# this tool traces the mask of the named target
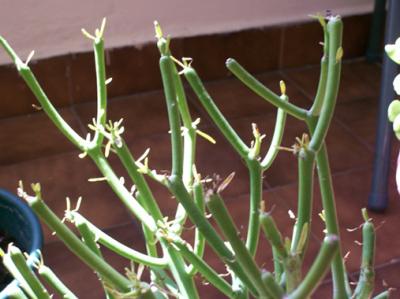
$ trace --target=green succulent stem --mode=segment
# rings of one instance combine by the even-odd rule
[[[298,170],[299,172],[298,176],[299,180],[298,201],[298,210],[297,219],[294,227],[293,236],[291,244],[291,252],[303,255],[306,249],[310,233],[310,229],[312,216],[313,196],[313,184],[314,170],[315,154],[307,148],[302,148],[298,154]]]
[[[273,295],[268,286],[263,284],[261,277],[261,273],[258,267],[250,253],[241,239],[238,230],[225,206],[222,199],[218,193],[215,193],[210,190],[209,194],[207,194],[206,201],[207,206],[217,223],[222,232],[227,239],[233,251],[238,262],[247,275],[253,282],[257,290],[259,298],[268,298]]]
[[[358,299],[362,299],[371,298],[373,292],[374,286],[375,276],[374,267],[375,245],[375,229],[373,224],[370,219],[366,219],[362,227],[362,241],[363,245],[362,249],[361,268],[359,280],[356,288],[354,292],[354,298]]]
[[[311,151],[317,152],[319,151],[325,139],[333,114],[338,93],[340,80],[341,62],[342,58],[339,54],[342,50],[342,45],[341,47],[343,24],[339,17],[332,17],[327,24],[327,29],[329,37],[329,47],[327,79],[323,103],[321,105],[321,111],[312,136],[309,147]]]
[[[329,268],[330,264],[338,249],[339,244],[339,240],[337,236],[333,235],[327,235],[324,240],[322,244],[321,248],[318,254],[309,271],[300,284],[288,297],[290,299],[305,299],[309,297],[323,279],[325,275]]]
[[[181,128],[178,105],[176,98],[176,92],[174,88],[173,69],[173,62],[170,56],[163,55],[160,59],[160,69],[164,88],[164,92],[167,104],[167,107],[169,122],[171,138],[172,154],[172,169],[171,171],[172,175],[182,177],[183,173],[183,152],[181,132]]]
[[[253,257],[256,252],[259,239],[260,229],[260,221],[259,217],[260,211],[260,204],[262,197],[262,169],[259,160],[256,158],[246,160],[247,166],[249,170],[250,182],[250,207],[249,222],[246,242],[246,246]]]
[[[90,250],[83,242],[79,240],[71,230],[64,224],[61,221],[38,196],[30,198],[28,202],[31,207],[44,223],[57,234],[58,238],[63,241],[66,246],[87,265],[97,273],[117,289],[123,292],[128,292],[131,286],[131,282],[118,272],[102,259]]]
[[[10,46],[5,39],[0,36],[0,44],[6,51],[12,59],[19,73],[24,80],[27,85],[35,96],[39,102],[41,107],[56,126],[70,141],[82,151],[86,150],[86,146],[85,140],[80,137],[65,121],[57,111],[48,98],[39,84],[36,78],[33,74],[28,65],[22,62],[21,60]]]
[[[260,216],[260,223],[267,240],[268,240],[271,245],[271,247],[275,249],[274,260],[276,259],[281,260],[287,257],[288,253],[284,245],[283,239],[281,234],[271,214],[263,212]]]
[[[261,97],[275,106],[282,109],[287,113],[291,115],[300,120],[305,120],[307,116],[307,111],[292,104],[282,99],[272,91],[266,87],[253,76],[242,67],[237,61],[230,57],[226,62],[227,68],[241,81],[254,92]]]
[[[49,299],[51,298],[48,292],[40,281],[29,267],[25,258],[23,254],[20,249],[13,245],[9,245],[7,252],[3,258],[3,262],[6,267],[9,271],[18,281],[29,296],[35,299]]]
[[[188,243],[178,237],[172,239],[172,244],[177,247],[179,251],[183,256],[192,266],[197,271],[213,285],[225,295],[230,298],[234,298],[235,294],[230,285],[222,278],[200,257],[192,250],[190,249]]]
[[[232,146],[235,150],[243,159],[247,159],[249,153],[249,149],[247,146],[238,135],[215,104],[212,98],[207,91],[204,86],[196,71],[192,67],[188,66],[182,70],[185,77],[210,117],[217,126],[224,136]]]
[[[84,221],[78,222],[77,220],[76,225],[76,226],[81,236],[83,241],[88,247],[91,251],[101,258],[104,259],[98,245],[95,240],[95,236],[89,228],[88,223]],[[101,274],[97,273],[99,279],[101,283],[105,293],[107,299],[113,299],[114,297],[107,289],[105,286],[105,283],[103,279],[100,275]]]
[[[97,116],[96,120],[97,126],[101,126],[104,127],[106,122],[107,95],[106,80],[105,60],[104,53],[104,40],[101,38],[95,40],[93,44],[95,60],[96,75],[97,97]],[[96,146],[100,146],[102,143],[105,136],[96,130],[93,142]]]
[[[261,162],[261,166],[263,171],[265,171],[270,168],[270,167],[275,159],[279,151],[279,147],[281,144],[282,139],[286,122],[286,118],[287,114],[284,109],[278,108],[276,120],[274,130],[273,136],[268,150],[265,156]],[[284,101],[288,101],[288,97],[286,95],[282,95],[281,98]]]
[[[268,286],[268,288],[272,294],[272,297],[277,298],[284,298],[284,295],[285,293],[281,286],[275,282],[274,277],[270,272],[266,271],[262,271],[261,276],[261,278],[265,286]]]
[[[215,230],[205,216],[192,200],[181,179],[172,175],[168,181],[168,186],[170,191],[185,209],[191,221],[195,224],[197,228],[203,235],[210,246],[215,252],[240,279],[253,294],[257,294],[252,282],[245,273],[243,268],[239,265],[231,251],[226,246]]]
[[[57,276],[50,268],[44,265],[41,265],[38,270],[38,273],[49,286],[57,292],[62,298],[69,299],[78,299],[78,298]]]

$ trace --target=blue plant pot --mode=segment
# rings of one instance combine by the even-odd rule
[[[28,205],[15,195],[5,190],[0,189],[0,230],[4,232],[15,240],[16,245],[22,250],[30,254],[30,258],[28,259],[28,263],[31,263],[31,261],[34,257],[38,257],[38,250],[42,249],[43,241],[43,233],[38,219]],[[17,286],[17,281],[14,280],[10,282],[0,282],[0,299],[8,298],[8,294]]]

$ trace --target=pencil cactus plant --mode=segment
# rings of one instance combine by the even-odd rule
[[[228,298],[285,298],[296,299],[309,298],[331,268],[333,283],[333,298],[371,298],[374,284],[374,269],[375,229],[370,219],[364,210],[362,265],[360,277],[356,290],[351,289],[347,276],[340,246],[339,228],[325,140],[333,114],[339,86],[342,55],[342,22],[339,16],[318,17],[324,34],[320,79],[314,103],[309,110],[290,103],[284,81],[280,85],[280,95],[274,93],[245,70],[238,62],[231,58],[226,61],[227,68],[252,91],[277,108],[276,124],[269,149],[264,156],[261,152],[263,137],[256,125],[252,126],[254,139],[250,146],[243,141],[214,103],[189,59],[176,60],[170,50],[170,38],[165,38],[157,22],[155,28],[160,58],[159,63],[169,119],[172,153],[171,171],[167,174],[159,172],[149,166],[146,153],[135,161],[123,139],[123,128],[121,121],[108,121],[107,116],[107,80],[104,59],[104,21],[94,35],[82,31],[93,42],[97,81],[97,116],[89,126],[92,131],[85,139],[69,126],[52,105],[30,69],[27,61],[23,62],[4,39],[0,37],[0,43],[14,62],[20,74],[39,101],[40,106],[58,128],[82,153],[80,158],[89,157],[94,162],[119,199],[141,224],[146,242],[146,254],[127,247],[103,232],[82,215],[69,204],[63,219],[75,224],[80,238],[57,216],[47,207],[39,184],[32,184],[33,195],[29,195],[20,184],[19,195],[26,200],[41,219],[73,253],[98,274],[107,298],[165,298],[172,297],[194,299],[200,297],[193,278],[197,273]],[[182,82],[185,78],[198,99],[222,134],[247,165],[250,180],[248,230],[244,240],[225,205],[221,192],[229,185],[232,175],[222,181],[215,180],[207,185],[196,170],[196,140],[198,133],[212,141],[211,137],[199,130],[189,111]],[[269,169],[279,151],[287,114],[305,122],[309,128],[290,150],[297,156],[299,177],[298,208],[292,238],[283,238],[274,220],[273,213],[267,212],[268,202],[262,201],[262,174]],[[37,261],[38,270],[36,274],[25,266],[23,254],[13,245],[3,256],[4,263],[20,283],[20,289],[14,290],[14,298],[50,298],[50,293],[55,292],[66,298],[77,298],[41,261]],[[301,271],[310,236],[312,214],[314,175],[318,172],[326,229],[326,235],[316,258],[306,274]],[[152,179],[165,187],[177,201],[176,217],[172,220],[164,217],[146,179]],[[137,267],[124,274],[118,272],[102,257],[101,248],[106,247],[131,261]],[[274,269],[265,269],[255,262],[259,239],[266,237],[273,251]],[[203,258],[205,246],[209,246],[226,266],[230,275],[226,278],[215,271]],[[127,188],[114,172],[107,159],[111,152],[115,154],[126,169],[134,188]],[[188,220],[195,226],[195,239],[193,245],[182,237],[183,226]],[[150,271],[150,279],[142,282],[141,273],[145,267]],[[207,209],[215,221],[218,231],[206,214]],[[374,298],[387,298],[389,294],[387,290]],[[43,279],[53,290],[45,290]]]

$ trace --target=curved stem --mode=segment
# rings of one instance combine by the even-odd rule
[[[183,73],[185,77],[189,83],[199,99],[201,103],[206,110],[208,114],[212,119],[224,136],[240,156],[245,159],[247,158],[249,152],[249,148],[247,146],[238,135],[220,111],[207,91],[204,86],[196,71],[191,67],[184,67]]]
[[[307,111],[281,99],[281,98],[266,87],[253,76],[244,69],[235,59],[229,58],[226,62],[227,68],[241,81],[254,92],[258,95],[266,100],[275,106],[282,109],[289,114],[300,120],[305,120],[307,116]]]
[[[161,268],[165,267],[167,263],[166,259],[151,257],[137,251],[119,242],[108,235],[99,229],[80,214],[75,212],[73,214],[73,219],[78,227],[85,223],[88,227],[91,233],[94,234],[96,241],[121,256],[133,261],[143,264],[150,267],[154,267]]]
[[[307,299],[318,286],[324,277],[329,268],[330,264],[338,249],[339,240],[337,236],[333,235],[329,235],[325,237],[320,250],[308,273],[298,287],[288,297],[288,299]]]
[[[250,180],[250,203],[249,222],[246,242],[246,246],[252,256],[255,256],[259,239],[260,229],[260,204],[262,196],[262,170],[259,162],[256,157],[255,159],[247,159],[246,163],[249,170]]]
[[[283,136],[286,120],[286,113],[283,109],[279,108],[277,112],[277,115],[274,130],[273,136],[268,150],[266,154],[261,163],[262,170],[265,171],[271,166],[277,155],[279,151],[279,147],[281,143]],[[283,100],[288,101],[288,97],[286,96],[281,96],[282,101]]]
[[[339,87],[340,79],[342,47],[341,48],[342,38],[342,30],[343,24],[339,17],[332,17],[327,25],[327,29],[329,36],[329,48],[328,67],[327,82],[325,94],[319,118],[310,142],[309,148],[315,152],[319,151],[325,139],[333,115]]]
[[[64,120],[51,103],[41,87],[38,82],[34,75],[27,64],[23,63],[14,51],[7,42],[7,41],[0,37],[0,45],[3,47],[13,60],[16,66],[19,73],[33,93],[39,102],[41,106],[45,112],[51,120],[56,126],[71,142],[81,150],[84,151],[86,145],[85,140],[80,137]]]

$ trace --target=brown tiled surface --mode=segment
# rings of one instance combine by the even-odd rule
[[[20,178],[26,183],[41,181],[46,203],[61,217],[65,208],[65,197],[69,196],[74,203],[79,196],[84,197],[81,212],[94,223],[128,245],[143,250],[144,245],[139,226],[120,203],[105,182],[87,183],[88,178],[99,177],[99,172],[89,158],[79,159],[78,152],[53,128],[41,111],[27,115],[0,120],[0,150],[0,179],[4,188],[14,191]],[[357,227],[362,221],[360,209],[366,205],[371,177],[376,115],[381,66],[359,60],[344,62],[342,80],[337,108],[327,140],[333,177],[344,252],[351,251],[346,264],[353,280],[358,276],[360,247],[353,242],[360,239],[360,231],[349,232],[347,228]],[[145,63],[138,58],[142,50],[127,48],[108,52],[109,75],[115,79],[111,86],[108,116],[114,121],[124,117],[125,139],[135,158],[150,147],[149,166],[159,170],[170,170],[170,145],[163,93],[159,90],[132,94],[134,91],[151,89],[160,84],[154,76],[157,52],[143,48],[148,55]],[[194,118],[201,117],[201,129],[217,139],[215,146],[199,137],[197,156],[198,169],[204,177],[215,173],[224,177],[234,171],[236,175],[232,183],[223,195],[242,236],[245,236],[248,213],[248,190],[247,171],[243,162],[224,139],[206,115],[193,93],[189,91],[188,96]],[[276,110],[242,86],[235,78],[230,77],[209,82],[206,86],[218,105],[246,144],[251,142],[251,123],[255,122],[266,136],[263,146],[264,153],[273,132]],[[274,164],[264,175],[263,196],[268,209],[273,207],[273,215],[284,236],[290,236],[293,222],[288,215],[288,209],[296,211],[297,189],[296,157],[281,150]],[[243,41],[247,42],[249,53],[259,53],[259,46],[239,38],[234,34],[199,38],[197,43],[189,38],[178,42],[176,51],[191,51],[206,78],[223,78],[226,73],[220,67],[224,61],[223,53],[232,53],[249,68],[259,71],[264,69],[243,53]],[[61,109],[61,113],[77,132],[86,135],[86,125],[96,113],[93,98],[95,79],[91,54],[82,54],[72,58],[65,74],[72,75],[75,81],[66,89],[66,102],[55,102],[59,106],[73,103],[67,108]],[[382,280],[392,287],[398,287],[396,280],[400,270],[397,231],[399,204],[393,181],[390,181],[390,208],[383,214],[369,213],[378,227],[376,262],[377,268],[377,291],[382,289]],[[102,298],[96,276],[84,266],[44,227],[46,243],[44,249],[45,260],[81,298]],[[298,60],[288,57],[280,61],[281,65],[298,68],[257,74],[258,79],[278,93],[279,80],[285,80],[291,102],[303,107],[309,107],[316,88],[319,68],[313,66],[299,67]],[[291,36],[302,35],[302,30],[292,25],[284,29],[254,30],[249,33],[252,38],[281,40],[280,46],[285,45],[290,54]],[[316,215],[313,219],[312,237],[306,257],[304,271],[308,269],[318,251],[322,237],[323,223]],[[165,215],[173,216],[177,203],[162,186],[149,182]],[[304,125],[289,116],[283,146],[290,146],[306,129]],[[256,262],[270,269],[272,264],[270,247],[262,236]],[[330,298],[332,290],[329,274],[313,298]],[[273,60],[265,55],[257,62],[274,68],[269,62],[278,61],[276,45],[267,45],[265,40],[260,47],[269,47]],[[29,97],[22,84],[15,84],[24,96],[26,103],[9,115],[31,111]],[[127,262],[105,250],[105,255],[119,271],[128,266]],[[208,248],[204,259],[222,273],[226,270]],[[201,298],[224,298],[209,286],[201,286]],[[127,175],[113,154],[110,161],[119,177]],[[314,188],[315,215],[322,209],[318,188]],[[217,48],[211,62],[200,55],[210,47]],[[303,62],[314,63],[320,53],[306,52]],[[319,28],[307,24],[310,28],[310,43],[317,36]],[[361,50],[347,42],[349,55],[356,55]],[[194,235],[189,223],[184,235],[190,238]],[[45,86],[58,83],[46,83],[60,79],[44,78]],[[64,94],[63,89],[53,91],[51,86],[49,93]],[[131,82],[136,82],[139,89],[130,89]],[[135,69],[144,70],[145,65],[154,70],[139,72]],[[365,16],[360,23],[367,24],[370,20]],[[353,24],[358,32],[362,31],[361,25]],[[57,65],[64,65],[61,59]],[[201,285],[201,278],[195,280]]]

